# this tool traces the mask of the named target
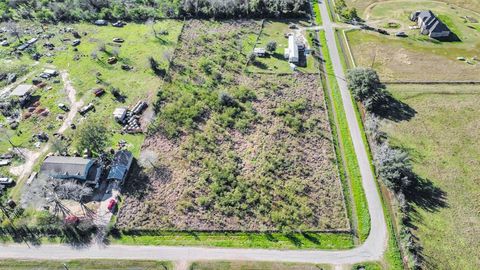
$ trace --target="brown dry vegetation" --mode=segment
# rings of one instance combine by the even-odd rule
[[[248,52],[252,49],[255,36],[260,26],[255,22],[211,22],[191,21],[184,29],[170,75],[172,83],[159,93],[159,106],[155,132],[147,138],[143,147],[143,153],[149,161],[134,173],[126,187],[126,199],[119,215],[117,225],[121,228],[217,230],[247,230],[251,231],[272,230],[349,230],[349,225],[334,157],[329,125],[317,76],[300,74],[286,76],[266,75],[254,75],[248,76],[243,73]]]

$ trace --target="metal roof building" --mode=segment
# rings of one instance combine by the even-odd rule
[[[11,97],[23,97],[32,93],[33,85],[25,84],[20,84],[8,95]]]
[[[49,156],[44,161],[40,169],[40,174],[44,174],[57,179],[73,179],[83,181],[87,183],[96,183],[99,181],[102,170],[101,166],[97,165],[94,160],[77,157]]]
[[[123,183],[127,176],[131,165],[133,160],[133,154],[130,152],[126,150],[121,150],[116,152],[113,160],[111,168],[107,177],[108,180],[114,180],[119,181]]]
[[[296,39],[296,38],[292,33],[288,38],[288,48],[285,48],[285,58],[291,63],[297,63],[299,60],[299,52],[298,45]]]

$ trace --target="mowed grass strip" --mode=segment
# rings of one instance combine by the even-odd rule
[[[333,107],[336,113],[337,118],[336,119],[338,125],[340,141],[343,151],[343,156],[346,166],[347,175],[350,181],[354,203],[354,207],[358,218],[358,234],[360,240],[363,241],[367,238],[370,230],[370,216],[367,203],[362,184],[357,158],[353,146],[345,113],[343,108],[343,104],[340,91],[334,74],[333,67],[326,41],[325,32],[319,31],[322,53],[324,57],[326,72],[328,77],[328,81],[331,91]]]
[[[397,123],[390,122],[384,125],[384,129],[390,138],[393,145],[407,149],[413,161],[414,171],[419,177],[432,182],[434,186],[445,192],[446,207],[436,206],[435,201],[439,199],[434,196],[422,196],[423,204],[417,204],[413,226],[419,227],[414,234],[419,238],[423,248],[422,253],[428,266],[434,269],[477,269],[480,264],[480,243],[478,239],[478,233],[480,226],[480,189],[478,183],[478,176],[480,172],[480,149],[478,128],[480,124],[478,113],[480,109],[480,86],[476,85],[389,85],[388,89],[396,98],[412,107],[417,113],[415,117],[409,121]]]
[[[66,261],[56,260],[16,260],[8,259],[6,260],[0,260],[0,270],[29,270],[33,269],[38,270],[63,270],[67,269],[72,270],[87,270],[110,269],[114,270],[129,269],[151,269],[168,270],[173,269],[173,263],[164,261],[130,260],[122,260],[100,259],[70,260]]]
[[[321,26],[323,23],[319,6],[319,4],[318,0],[312,0],[312,7],[314,14],[315,18],[315,22],[317,26]]]
[[[118,244],[135,245],[199,246],[223,247],[236,248],[261,248],[284,249],[348,249],[354,246],[351,235],[346,233],[294,233],[290,234],[276,233],[253,233],[231,232],[168,232],[156,232],[149,234],[122,234],[120,238],[111,238],[112,243]]]
[[[251,269],[274,270],[320,270],[318,269],[329,270],[333,268],[329,265],[293,263],[271,262],[264,262],[242,261],[199,261],[197,262],[193,262],[190,266],[190,270],[240,270]]]

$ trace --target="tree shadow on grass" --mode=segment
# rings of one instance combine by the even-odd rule
[[[265,64],[259,61],[254,61],[253,64],[255,66],[258,68],[266,70],[264,69],[268,69],[268,66]]]
[[[264,234],[264,235],[268,241],[272,242],[276,242],[280,241],[278,239],[274,237],[272,233],[267,232],[265,233]]]
[[[302,232],[302,236],[309,241],[316,245],[320,245],[320,241],[319,240],[316,236],[315,234],[305,233],[307,232]]]
[[[382,118],[390,120],[396,122],[405,121],[409,120],[415,116],[417,112],[411,107],[407,104],[394,98],[390,93],[385,93],[377,102],[376,106],[373,109],[373,113],[374,113]]]
[[[404,192],[405,197],[408,203],[412,203],[416,206],[426,211],[431,212],[436,212],[439,208],[443,208],[448,207],[446,200],[446,193],[442,190],[434,185],[430,180],[422,178],[417,175],[414,175],[414,181],[412,181],[408,189],[405,189]]]
[[[300,239],[292,233],[287,233],[289,234],[285,234],[285,237],[293,244],[297,247],[301,247],[302,245],[302,243]]]

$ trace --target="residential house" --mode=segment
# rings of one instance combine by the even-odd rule
[[[416,22],[420,28],[421,34],[426,35],[432,38],[446,38],[450,36],[451,32],[449,28],[440,20],[434,15],[432,11],[428,10],[429,11],[416,11],[411,14],[410,20]]]
[[[39,175],[45,175],[51,177],[55,179],[64,180],[76,180],[83,183],[90,184],[98,185],[102,172],[102,166],[92,159],[89,159],[77,157],[55,156],[49,156],[44,160],[42,165],[40,169]]]
[[[287,60],[291,63],[298,63],[299,59],[299,51],[297,42],[295,36],[292,34],[288,36],[288,48],[285,48],[284,55],[285,59],[289,59]]]

